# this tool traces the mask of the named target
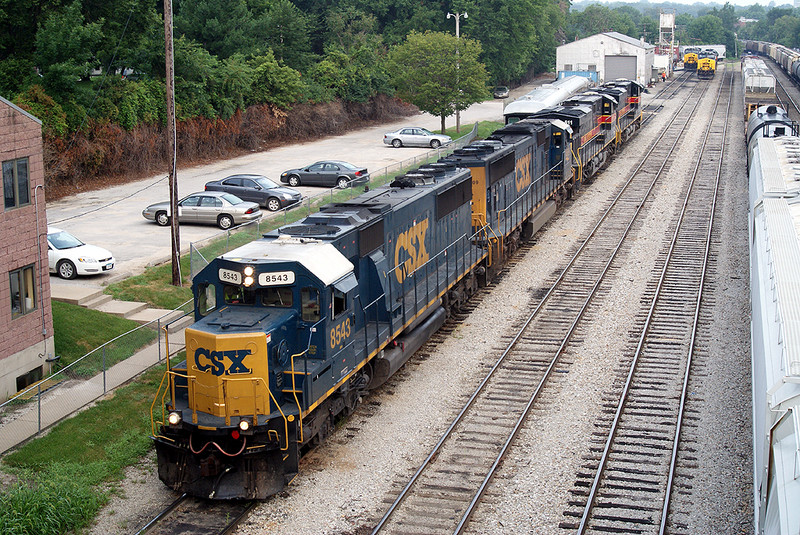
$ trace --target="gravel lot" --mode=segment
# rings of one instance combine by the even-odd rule
[[[565,255],[587,231],[660,130],[676,99],[630,142],[606,170],[572,200],[535,236],[535,245],[440,346],[424,348],[425,357],[415,356],[389,383],[365,399],[356,412],[327,442],[302,459],[301,472],[287,491],[265,502],[237,532],[241,534],[368,534],[401,486],[419,465],[483,375],[484,364],[494,361],[511,327],[524,316],[535,293],[564,261]],[[666,221],[683,199],[676,181],[663,180],[646,210],[646,223],[637,230],[637,238],[589,314],[593,320],[576,337],[583,340],[569,353],[569,373],[561,374],[544,397],[545,410],[534,411],[468,528],[471,533],[564,533],[558,527],[597,416],[603,392],[607,391],[620,353],[629,342],[632,323],[651,270],[667,234]],[[688,534],[752,532],[750,417],[746,177],[740,117],[729,130],[731,146],[725,160],[722,200],[718,212],[714,273],[720,278],[708,312],[714,321],[714,330],[706,339],[714,358],[697,387],[702,393],[702,411],[697,413],[696,452],[699,474],[689,490],[697,505],[690,515]],[[155,459],[149,458],[131,472],[92,533],[133,532],[174,497],[155,477]],[[670,173],[684,173],[693,165],[689,158],[675,160]],[[688,150],[702,134],[695,131],[682,142]],[[598,365],[609,373],[598,374]]]

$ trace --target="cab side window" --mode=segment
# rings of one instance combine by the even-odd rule
[[[342,292],[335,288],[332,288],[332,319],[336,318],[344,312],[346,311],[346,294]]]
[[[320,315],[319,290],[313,288],[302,288],[301,293],[302,321],[313,322],[319,321]]]
[[[198,286],[197,295],[197,306],[198,312],[201,316],[205,316],[216,308],[216,287],[212,284],[203,284]]]

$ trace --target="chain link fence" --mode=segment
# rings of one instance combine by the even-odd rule
[[[135,328],[95,348],[73,362],[63,366],[48,377],[20,392],[0,405],[0,453],[7,451],[74,413],[153,366],[163,361],[168,353],[162,332],[163,328],[175,324],[193,313],[192,301],[187,301],[183,305],[158,319]]]

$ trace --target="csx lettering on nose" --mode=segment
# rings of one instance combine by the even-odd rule
[[[251,350],[246,349],[219,351],[213,351],[203,348],[198,348],[195,353],[195,361],[197,369],[202,372],[210,371],[215,376],[227,375],[245,373],[251,373],[252,370],[247,368],[243,362],[244,358],[251,353]],[[226,367],[226,358],[231,364]]]

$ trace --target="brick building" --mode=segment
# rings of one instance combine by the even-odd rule
[[[41,121],[0,96],[0,161],[2,165],[2,185],[4,204],[0,217],[0,401],[50,373],[51,360],[54,354],[53,322],[50,300],[50,282],[48,269],[46,236],[47,226],[45,206],[43,152],[41,133]]]

